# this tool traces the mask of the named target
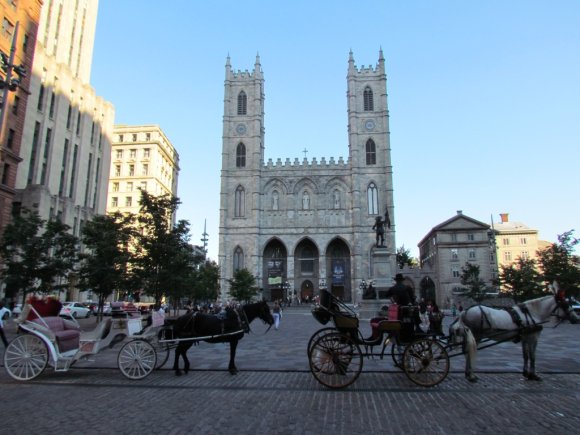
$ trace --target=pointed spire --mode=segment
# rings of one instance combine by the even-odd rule
[[[349,72],[353,72],[355,69],[354,62],[354,58],[352,49],[350,49],[349,54],[349,62],[348,60],[349,66]]]
[[[383,53],[382,46],[380,47],[379,56],[379,62],[384,62],[384,58]]]
[[[255,66],[260,66],[260,57],[259,52],[257,52],[256,57]]]
[[[231,68],[230,57],[229,53],[228,53],[226,61],[225,70],[226,68],[226,78],[228,78],[231,73]]]

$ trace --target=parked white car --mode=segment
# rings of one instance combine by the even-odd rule
[[[91,314],[91,310],[83,304],[79,302],[67,302],[63,304],[63,305],[59,314],[60,316],[64,316],[69,317],[71,316],[75,318],[88,318]]]

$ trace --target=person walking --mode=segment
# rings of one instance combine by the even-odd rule
[[[273,310],[273,314],[275,330],[279,330],[281,317],[282,315],[282,310],[278,301],[275,301],[274,304]]]
[[[4,307],[4,303],[0,302],[0,337],[5,347],[8,347],[8,342],[5,336],[4,331],[4,318],[6,314],[8,314],[8,318],[11,314],[10,310]]]

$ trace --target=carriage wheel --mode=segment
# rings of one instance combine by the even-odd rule
[[[155,347],[156,355],[156,359],[155,370],[159,370],[165,365],[169,358],[171,349],[168,343],[160,343]]]
[[[313,344],[309,354],[309,363],[311,372],[318,382],[327,387],[335,389],[347,387],[355,381],[361,373],[363,364],[363,360],[361,351],[357,343],[348,335],[337,332],[331,332],[318,338]]]
[[[37,336],[30,334],[25,334],[18,337],[11,341],[5,351],[4,356],[4,365],[6,370],[11,377],[17,380],[23,381],[32,380],[41,374],[46,367],[48,362],[48,350],[46,344]]]
[[[393,363],[395,367],[400,369],[403,370],[403,365],[402,363],[403,359],[403,355],[405,348],[404,346],[400,344],[396,338],[392,338],[391,347],[391,355]]]
[[[437,341],[430,338],[422,338],[410,343],[405,349],[403,356],[403,368],[407,377],[417,385],[429,387],[435,386],[445,379],[449,371],[449,357],[445,347]]]
[[[149,375],[155,368],[157,359],[155,349],[148,341],[140,339],[135,339],[125,344],[120,350],[118,356],[118,366],[122,373],[128,378],[134,380],[142,379]]]
[[[333,327],[327,327],[320,329],[312,335],[310,339],[309,340],[307,347],[307,356],[310,356],[310,353],[313,345],[316,340],[322,336],[327,334],[328,333],[333,332],[337,332],[337,329]]]

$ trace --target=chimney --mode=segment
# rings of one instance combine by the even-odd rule
[[[509,220],[509,213],[500,213],[501,223],[507,223]]]
[[[457,210],[457,215],[462,215],[462,210]]]

